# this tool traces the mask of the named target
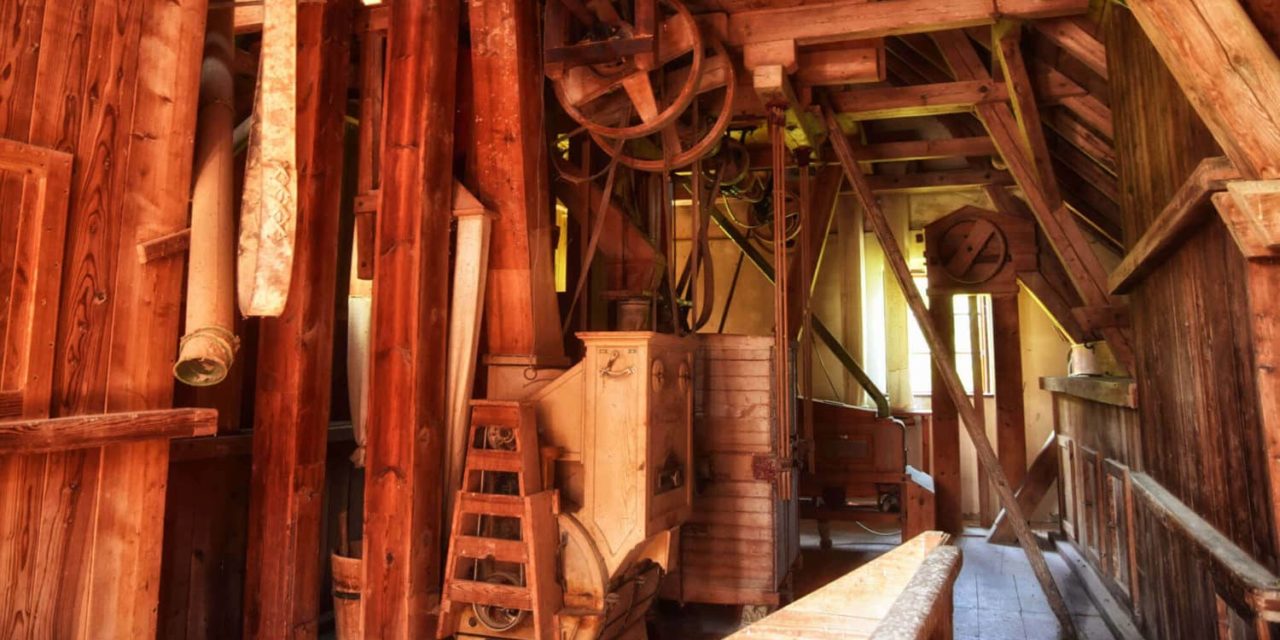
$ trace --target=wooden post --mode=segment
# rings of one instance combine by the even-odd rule
[[[198,137],[195,156],[196,175],[191,205],[191,239],[188,251],[187,295],[185,329],[174,374],[180,381],[193,386],[211,386],[225,379],[233,363],[238,346],[235,330],[235,268],[236,252],[232,137],[235,121],[231,64],[234,51],[232,10],[224,9],[210,12],[205,40],[205,58],[202,69]]]
[[[257,360],[258,367],[245,592],[245,636],[252,638],[315,636],[321,596],[322,556],[320,547],[322,502],[330,406],[335,302],[338,275],[339,215],[352,11],[344,0],[300,4],[298,18],[298,118],[299,202],[291,293],[280,317],[262,319]]]
[[[980,295],[971,295],[969,299],[969,332],[971,351],[972,396],[975,409],[985,425],[986,421],[985,405],[984,370],[983,335],[979,308],[981,300]],[[995,510],[991,499],[989,483],[980,474],[977,479],[979,503],[979,518],[981,526],[990,527],[995,516]]]
[[[866,177],[858,167],[850,141],[843,135],[830,136],[834,149],[878,239],[884,250],[887,264],[895,276],[930,348],[935,368],[935,380],[939,380],[954,403],[978,455],[981,468],[993,484],[1000,499],[1012,519],[1015,532],[1064,634],[1074,637],[1075,629],[1071,615],[1054,581],[1044,557],[1026,521],[986,434],[985,429],[972,404],[968,402],[962,383],[955,369],[953,351],[932,317],[912,279],[910,270]],[[823,118],[828,132],[840,132],[835,112],[828,103],[823,108]]]
[[[1002,469],[1010,483],[1015,486],[1020,485],[1025,475],[1027,467],[1025,420],[1024,412],[1023,379],[1018,300],[1017,294],[998,294],[992,296],[992,326],[994,337],[994,362],[995,376],[997,449]]]
[[[937,525],[940,530],[956,535],[963,533],[963,487],[962,483],[959,427],[956,400],[948,394],[943,377],[944,373],[935,365],[932,369],[932,395],[931,400],[932,422],[932,456],[931,473],[934,479],[936,499]],[[950,294],[931,295],[928,311],[939,337],[949,353],[954,351],[954,310],[953,299]],[[886,250],[884,258],[891,271],[890,254]],[[969,403],[967,396],[961,402]]]
[[[423,1],[395,0],[390,8],[381,179],[382,206],[377,218],[370,381],[366,466],[363,616],[367,636],[388,639],[427,638],[434,634],[433,610],[440,597],[442,551],[442,469],[445,432],[448,292],[451,210],[453,191],[453,137],[460,3],[456,0]]]
[[[801,436],[808,443],[806,461],[808,470],[816,469],[816,453],[813,447],[814,440],[813,369],[813,328],[811,303],[814,275],[814,245],[825,240],[834,209],[829,209],[821,215],[825,225],[819,230],[815,225],[816,220],[810,193],[811,181],[809,161],[810,149],[798,149],[800,226],[801,231],[798,254],[799,270],[799,308],[801,315],[799,354],[797,366],[803,403]],[[822,241],[815,238],[818,233],[822,233]]]
[[[792,368],[790,355],[791,335],[788,308],[788,268],[786,250],[786,149],[783,138],[783,127],[785,123],[785,106],[770,105],[769,109],[768,128],[772,153],[773,181],[773,248],[775,271],[774,293],[775,383],[777,402],[777,424],[778,460],[783,461],[789,460],[791,455],[790,438],[790,423],[795,399],[792,383]],[[790,474],[782,474],[776,486],[783,499],[790,498]]]
[[[531,366],[566,366],[554,280],[551,240],[555,222],[548,211],[548,175],[544,130],[542,52],[537,4],[521,0],[475,0],[469,4],[475,130],[469,171],[477,198],[497,216],[493,223],[486,306],[503,311],[485,316],[485,339],[489,364],[488,395],[492,398],[515,398],[528,392],[530,386],[524,375]]]

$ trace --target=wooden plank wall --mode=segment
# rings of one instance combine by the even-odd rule
[[[1244,258],[1217,217],[1213,215],[1172,257],[1136,288],[1131,298],[1135,337],[1141,353],[1137,363],[1143,469],[1263,564],[1276,570],[1274,524],[1271,520],[1261,421],[1254,378]],[[1134,243],[1202,159],[1221,152],[1132,16],[1125,10],[1116,10],[1107,30],[1121,177],[1126,243]]]
[[[1214,581],[1204,564],[1204,550],[1158,515],[1151,502],[1127,488],[1126,469],[1147,474],[1263,566],[1276,571],[1276,542],[1253,349],[1254,340],[1246,261],[1216,214],[1212,215],[1132,292],[1130,302],[1135,333],[1138,412],[1056,393],[1055,415],[1062,446],[1072,536],[1116,598],[1132,607],[1142,632],[1149,637],[1215,637],[1220,613]],[[1106,28],[1126,244],[1132,247],[1199,162],[1222,153],[1131,14],[1117,6]]]
[[[725,604],[779,604],[780,587],[798,553],[796,501],[781,500],[772,481],[755,479],[753,458],[777,454],[776,410],[772,384],[773,339],[767,336],[702,335],[696,368],[694,447],[699,464],[693,513],[681,530],[679,578],[683,589],[674,595],[683,601]]]
[[[144,265],[137,261],[135,245],[186,227],[198,82],[207,0],[8,0],[0,6],[0,136],[69,152],[75,157],[55,355],[52,414],[58,416],[168,407],[172,398],[171,366],[177,346],[183,264],[173,257]],[[168,441],[149,441],[54,454],[0,457],[0,637],[135,638],[155,636],[168,453]]]

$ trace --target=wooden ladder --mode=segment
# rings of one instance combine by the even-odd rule
[[[471,415],[462,486],[456,495],[438,629],[440,639],[455,634],[498,635],[484,621],[478,610],[512,618],[520,612],[532,619],[533,638],[550,640],[555,637],[555,615],[562,606],[562,590],[556,578],[558,527],[555,518],[558,507],[558,492],[544,489],[533,403],[476,400],[471,402]],[[530,627],[527,621],[521,621],[511,632]]]

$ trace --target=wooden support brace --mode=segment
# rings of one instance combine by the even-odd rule
[[[1128,305],[1119,304],[1115,305],[1091,306],[1079,307],[1072,309],[1072,314],[1085,330],[1095,332],[1111,328],[1126,328],[1131,326],[1130,310]]]
[[[905,258],[884,214],[857,163],[850,142],[843,136],[834,136],[832,140],[834,149],[857,196],[865,211],[866,217],[884,251],[886,262],[893,273],[929,345],[936,370],[941,376],[946,391],[953,401],[978,456],[981,467],[1013,521],[1015,532],[1052,609],[1057,617],[1064,633],[1074,636],[1074,622],[1022,511],[974,407],[969,401],[954,364],[954,355],[944,342],[914,282]],[[824,121],[829,131],[839,130],[834,111],[828,103],[823,109]]]
[[[1205,217],[1207,200],[1213,193],[1225,190],[1229,181],[1241,176],[1232,163],[1224,157],[1206,158],[1200,163],[1165,207],[1130,250],[1121,263],[1109,274],[1108,287],[1113,295],[1128,293],[1139,282],[1152,272]]]
[[[144,264],[185,253],[190,247],[190,228],[185,228],[178,231],[155,238],[137,245],[138,262]]]
[[[25,455],[91,448],[150,439],[165,439],[214,435],[217,427],[217,411],[212,409],[179,408],[175,409],[77,416],[49,419],[21,420],[0,422],[0,450],[7,455],[14,454]]]
[[[1051,432],[1035,458],[1015,494],[1020,507],[1025,514],[1032,514],[1047,494],[1049,489],[1059,476],[1059,448],[1055,432]],[[1015,536],[1007,512],[1002,510],[998,515],[987,539],[990,544],[1014,544]]]

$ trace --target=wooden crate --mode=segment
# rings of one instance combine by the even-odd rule
[[[778,454],[777,402],[773,382],[773,340],[769,337],[724,335],[700,335],[695,373],[694,428],[695,470],[695,493],[691,518],[682,529],[679,571],[664,587],[664,595],[687,602],[735,605],[779,605],[792,566],[799,554],[798,513],[795,500],[781,500],[775,480],[757,472],[757,460],[767,460]]]

